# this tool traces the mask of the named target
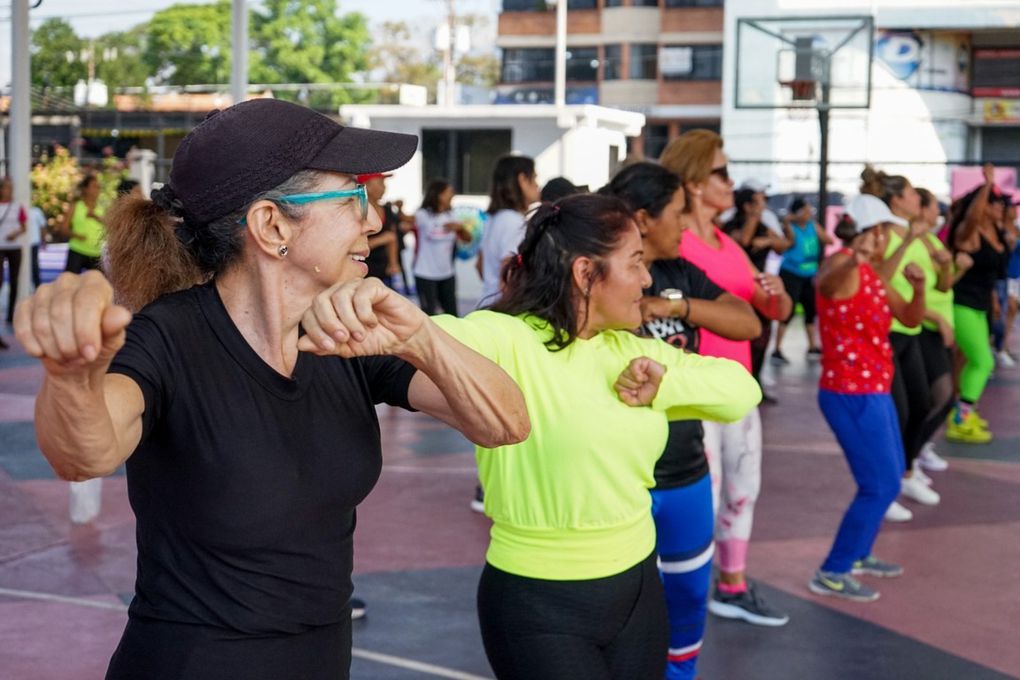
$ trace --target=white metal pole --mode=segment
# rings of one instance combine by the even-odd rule
[[[556,33],[555,56],[555,79],[554,102],[557,107],[565,106],[566,58],[567,20],[568,0],[558,0],[556,4]]]
[[[12,82],[10,116],[10,152],[7,170],[13,185],[13,201],[15,205],[23,206],[27,212],[31,205],[30,173],[31,169],[31,104],[30,81],[29,20],[28,0],[12,0],[11,9],[12,47]],[[18,282],[20,299],[30,294],[30,247],[27,238],[22,237],[22,262]]]
[[[245,101],[248,87],[248,23],[247,0],[232,0],[232,60],[231,85],[231,96],[234,104]]]

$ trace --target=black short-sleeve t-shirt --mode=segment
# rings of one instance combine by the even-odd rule
[[[665,489],[685,486],[698,480],[709,472],[703,444],[703,430],[701,421],[693,420],[670,421],[668,438],[664,452],[656,464],[655,473],[656,488]],[[653,282],[646,295],[656,296],[666,289],[678,289],[687,297],[695,299],[714,300],[726,292],[707,277],[704,271],[682,258],[654,262],[650,270]],[[650,321],[643,325],[641,330],[643,335],[659,338],[673,345],[694,353],[698,352],[699,338],[698,328],[678,317],[670,317]]]
[[[206,626],[238,636],[268,637],[301,633],[342,621],[351,592],[355,507],[371,491],[381,471],[380,436],[374,405],[381,402],[408,408],[407,391],[415,369],[399,359],[382,357],[351,360],[300,353],[291,378],[277,373],[254,352],[230,318],[213,283],[159,298],[135,316],[128,328],[126,342],[109,370],[135,380],[144,395],[143,437],[126,464],[129,500],[137,518],[138,572],[130,616],[152,621]]]
[[[765,271],[768,257],[771,247],[757,247],[749,245],[743,247],[754,267],[760,271]],[[740,242],[740,235],[744,228],[744,220],[735,217],[725,224],[723,229],[726,234],[732,237],[735,241]],[[751,240],[770,235],[770,229],[762,223],[760,221]]]

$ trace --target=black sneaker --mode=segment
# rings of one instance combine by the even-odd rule
[[[480,513],[485,513],[484,500],[484,490],[479,484],[476,489],[474,498],[471,500],[470,505],[471,510]]]
[[[771,356],[771,360],[773,364],[780,365],[787,365],[791,362],[778,350],[774,350]]]
[[[720,592],[717,585],[708,604],[709,611],[717,616],[730,619],[740,619],[756,625],[775,627],[785,625],[789,620],[789,616],[772,608],[766,604],[757,592],[753,583],[748,580],[747,588],[744,592],[733,594],[728,594]]]
[[[362,599],[352,597],[350,601],[351,605],[351,620],[359,620],[365,618],[367,611],[367,605]]]
[[[9,349],[9,345],[8,343],[4,341],[2,337],[0,337],[0,350],[5,350]]]

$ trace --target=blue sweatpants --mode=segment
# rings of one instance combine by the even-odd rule
[[[843,451],[858,487],[857,493],[843,518],[831,550],[821,570],[837,573],[850,573],[853,562],[870,555],[886,510],[899,494],[904,467],[904,454],[897,413],[890,394],[848,395],[820,389],[818,399],[821,410]]]
[[[692,680],[696,674],[697,658],[701,648],[707,611],[707,601],[711,578],[714,525],[711,479],[707,474],[698,481],[683,487],[652,491],[652,510],[657,532],[657,549],[669,616],[670,637],[666,678],[670,680]]]

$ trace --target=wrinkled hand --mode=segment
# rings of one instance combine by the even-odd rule
[[[353,280],[334,285],[317,296],[302,317],[301,324],[306,333],[298,341],[298,350],[320,355],[336,355],[348,358],[359,356],[399,355],[427,321],[427,316],[416,306],[376,279],[370,278]]]
[[[923,289],[926,281],[924,271],[915,263],[909,263],[903,270],[903,275],[915,290]]]
[[[956,253],[954,260],[957,270],[961,272],[967,271],[973,266],[974,262],[972,256],[968,253],[961,251]]]
[[[785,285],[782,280],[778,275],[761,272],[755,277],[758,284],[768,296],[780,296],[785,294]]]
[[[63,273],[53,283],[41,285],[36,293],[21,302],[15,310],[14,327],[16,336],[29,355],[41,359],[47,372],[54,376],[88,375],[105,372],[117,351],[124,345],[125,330],[133,315],[124,307],[113,303],[113,288],[100,272],[90,271],[82,275]]]
[[[657,394],[666,370],[666,366],[646,357],[640,357],[631,361],[617,379],[614,388],[623,402],[632,407],[648,406],[653,402]]]

